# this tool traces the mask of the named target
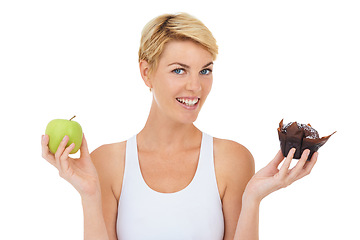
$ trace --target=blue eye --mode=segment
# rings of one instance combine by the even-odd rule
[[[176,69],[175,69],[172,71],[176,74],[183,74],[184,73],[184,69],[178,68]]]
[[[200,74],[203,75],[208,75],[213,71],[210,69],[204,69],[200,71]]]

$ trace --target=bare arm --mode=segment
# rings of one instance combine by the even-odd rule
[[[106,227],[103,215],[101,198],[100,194],[97,196],[93,196],[93,198],[89,199],[82,199],[83,212],[84,218],[84,239],[87,240],[107,240],[111,239],[108,236]]]
[[[218,180],[220,184],[220,189],[225,189],[222,198],[222,204],[223,208],[225,231],[223,240],[230,240],[234,238],[237,225],[242,207],[242,197],[247,184],[255,172],[254,160],[250,152],[243,146],[233,141],[225,140],[216,140],[214,145],[215,161]]]
[[[68,147],[65,147],[69,139],[66,135],[60,144],[55,154],[50,153],[48,145],[49,141],[49,136],[45,134],[42,138],[42,156],[51,164],[58,169],[59,175],[71,184],[80,194],[82,201],[84,217],[84,240],[90,240],[94,239],[99,240],[109,240],[106,229],[103,214],[101,208],[101,201],[102,203],[99,178],[95,167],[89,153],[85,136],[83,137],[83,141],[80,150],[80,158],[76,159],[70,158],[69,155],[72,150],[76,145],[72,144]]]
[[[284,159],[284,157],[280,150],[272,161],[265,167],[256,173],[251,179],[247,185],[243,197],[243,207],[239,219],[234,240],[259,240],[259,207],[262,199],[271,193],[285,187],[302,178],[310,173],[317,160],[318,153],[314,154],[310,161],[306,161],[309,153],[309,151],[305,150],[297,164],[291,169],[289,169],[291,162],[295,152],[293,148],[289,153],[280,169],[277,168]]]
[[[240,215],[235,234],[234,240],[258,240],[259,238],[259,208],[260,202],[250,200],[249,198],[245,197],[243,197],[241,214]]]
[[[102,211],[102,213],[108,235],[109,240],[117,240],[116,225],[118,205],[118,200],[117,200],[120,196],[122,181],[123,171],[125,163],[125,142],[120,143],[104,145],[98,148],[91,153],[91,157],[94,164],[97,170],[100,182],[101,192],[101,203],[97,205],[97,212]]]

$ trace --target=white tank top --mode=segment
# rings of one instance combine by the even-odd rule
[[[191,182],[186,188],[174,193],[162,193],[155,191],[148,186],[142,176],[139,163],[137,146],[136,135],[131,138],[127,141],[126,148],[125,168],[121,194],[119,202],[117,222],[116,224],[117,236],[119,240],[201,240],[222,240],[224,233],[224,222],[222,208],[222,204],[216,182],[213,153],[213,138],[205,133],[202,133],[202,137],[200,153],[197,169],[194,177]]]

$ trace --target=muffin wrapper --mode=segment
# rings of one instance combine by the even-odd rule
[[[289,126],[287,127],[286,132],[282,132],[283,126],[283,119],[279,124],[278,132],[280,143],[280,145],[283,156],[287,156],[291,148],[296,148],[296,151],[294,155],[294,159],[300,159],[302,154],[305,149],[309,149],[310,153],[307,160],[309,161],[314,153],[322,146],[327,142],[327,141],[335,132],[330,135],[320,138],[308,138],[304,137],[304,131],[301,127],[300,129],[295,121]],[[311,127],[310,123],[307,125]]]

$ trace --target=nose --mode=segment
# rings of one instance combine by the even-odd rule
[[[201,89],[201,83],[200,76],[197,74],[192,74],[192,76],[191,74],[187,80],[186,86],[186,90],[197,92],[201,91],[202,87]]]

